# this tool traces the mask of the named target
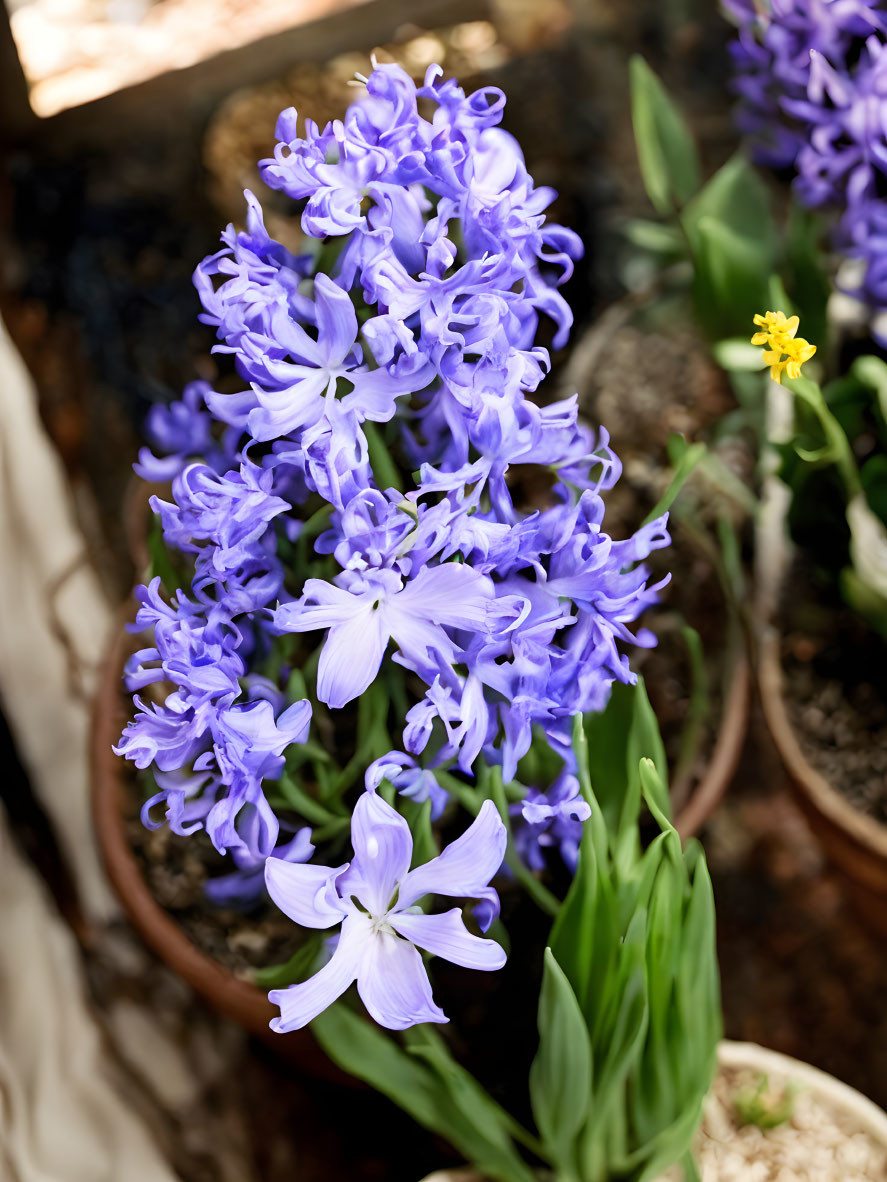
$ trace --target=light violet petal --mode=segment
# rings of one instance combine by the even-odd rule
[[[372,915],[381,916],[387,912],[396,889],[408,871],[412,855],[413,844],[409,827],[405,819],[380,796],[373,792],[365,792],[358,800],[353,812],[351,829],[354,858],[345,889],[355,894]]]
[[[498,944],[491,940],[479,938],[468,931],[457,907],[445,913],[432,915],[399,913],[390,917],[391,926],[401,935],[414,944],[430,953],[467,968],[481,970],[498,970],[506,963],[506,953]]]
[[[348,868],[348,864],[336,868],[291,862],[277,857],[269,857],[264,864],[265,881],[270,897],[280,910],[296,923],[309,928],[329,928],[342,919],[345,909],[336,889],[336,877]]]
[[[398,907],[405,909],[428,893],[452,897],[487,897],[489,882],[499,869],[505,854],[506,832],[503,822],[493,802],[488,800],[484,802],[475,820],[462,836],[450,844],[437,857],[409,872],[401,885]]]
[[[486,625],[488,605],[493,600],[493,585],[489,578],[461,563],[446,563],[436,567],[424,567],[396,597],[397,609],[402,612],[408,611],[416,616],[441,624],[474,629],[482,628]]]
[[[349,295],[324,274],[318,274],[315,278],[316,309],[320,344],[327,357],[329,368],[334,369],[339,367],[354,344],[357,336],[357,321],[354,307]]]
[[[424,1022],[443,1023],[449,1021],[433,1000],[430,983],[420,953],[411,944],[388,932],[380,932],[372,938],[370,947],[361,961],[357,984],[359,994],[371,1017],[379,1024],[389,1029],[400,1030]]]
[[[394,596],[382,609],[385,625],[406,659],[421,668],[430,661],[435,664],[434,657],[438,653],[444,663],[454,663],[456,656],[456,647],[440,626],[409,612],[398,612],[398,597]]]
[[[373,600],[367,595],[358,596],[318,580],[308,580],[309,583],[317,584],[327,589],[322,593],[309,593],[307,585],[302,600],[280,606],[274,614],[275,624],[284,631],[299,632],[331,627],[349,622],[357,615],[370,609]],[[319,603],[305,603],[306,598],[319,599]]]
[[[362,964],[374,938],[369,921],[362,915],[346,917],[335,952],[329,962],[307,981],[269,993],[269,1001],[280,1007],[281,1016],[270,1021],[271,1029],[280,1034],[304,1027],[343,994],[362,970]]]
[[[280,714],[276,724],[279,732],[286,734],[289,742],[302,743],[306,741],[310,727],[312,712],[309,700],[304,699],[295,702]]]
[[[317,696],[320,700],[333,708],[338,709],[359,696],[368,688],[378,673],[389,636],[383,625],[380,613],[372,609],[370,600],[351,619],[331,628],[322,649],[318,666]]]
[[[256,395],[261,404],[248,412],[247,422],[249,433],[258,441],[267,441],[283,437],[301,428],[312,425],[317,421],[322,409],[319,397],[329,383],[325,371],[317,371],[284,390]]]

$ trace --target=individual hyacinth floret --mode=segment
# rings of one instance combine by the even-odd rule
[[[268,236],[258,201],[248,193],[245,231],[226,230],[221,251],[202,262],[194,275],[204,314],[245,385],[235,394],[194,383],[180,403],[151,417],[152,452],[139,457],[143,473],[172,480],[172,498],[153,500],[167,546],[189,564],[190,587],[164,599],[158,578],[142,589],[135,629],[155,636],[126,667],[131,690],[151,690],[116,748],[158,781],[143,815],[153,825],[160,809],[178,834],[204,827],[219,851],[231,851],[252,889],[261,863],[294,882],[318,873],[307,843],[341,842],[351,808],[358,865],[385,832],[407,825],[390,806],[399,797],[411,816],[453,823],[459,793],[481,793],[478,768],[494,768],[516,799],[518,764],[536,741],[560,754],[567,780],[532,786],[527,823],[547,825],[571,861],[586,812],[572,791],[571,719],[605,705],[613,682],[635,680],[621,645],[656,643],[635,621],[659,596],[643,561],[669,541],[664,515],[621,542],[604,532],[602,494],[617,481],[621,468],[606,439],[578,421],[576,397],[548,404],[539,388],[550,364],[541,324],[557,348],[567,339],[572,315],[559,290],[582,247],[574,233],[544,221],[553,191],[535,188],[516,141],[499,126],[505,97],[492,87],[467,95],[433,66],[419,87],[397,66],[384,64],[366,79],[366,96],[323,130],[284,111],[274,158],[262,163],[263,180],[298,202],[308,250],[296,256]],[[429,997],[417,1008],[416,956],[399,951],[390,965],[415,977],[411,1002],[368,1005],[387,1026],[437,1019]],[[497,852],[483,881],[461,892],[482,899],[504,849],[504,821],[479,798],[485,838]],[[331,965],[340,965],[357,927],[342,895],[346,926]],[[541,865],[538,844],[521,844],[533,866]],[[447,893],[431,875],[426,890]]]

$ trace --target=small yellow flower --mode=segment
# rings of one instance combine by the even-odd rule
[[[751,338],[752,345],[765,347],[762,360],[770,367],[770,377],[779,384],[785,372],[790,379],[800,377],[801,366],[815,354],[817,348],[803,338],[795,338],[799,323],[798,316],[786,317],[782,311],[768,312],[764,315],[754,315],[754,323],[763,330],[756,333]]]

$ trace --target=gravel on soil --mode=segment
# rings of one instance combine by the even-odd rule
[[[758,1085],[761,1074],[747,1068],[721,1067],[706,1105],[703,1123],[695,1142],[695,1158],[704,1182],[882,1182],[887,1176],[887,1148],[862,1129],[850,1112],[840,1110],[828,1098],[802,1086],[794,1093],[791,1117],[782,1125],[766,1131],[753,1124],[741,1125],[736,1115],[736,1097]],[[768,1073],[768,1091],[777,1100],[792,1083],[790,1078]]]

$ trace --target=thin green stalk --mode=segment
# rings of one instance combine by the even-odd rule
[[[350,827],[351,822],[349,817],[336,817],[325,824],[317,827],[313,831],[311,837],[312,842],[316,845],[337,835]]]
[[[376,424],[368,420],[363,423],[363,429],[367,440],[371,469],[378,485],[382,490],[392,487],[401,492],[403,491],[401,478],[388,449]]]
[[[820,423],[827,442],[823,458],[830,459],[838,468],[850,499],[863,492],[856,461],[849,441],[842,427],[829,408],[818,384],[809,379],[802,377],[786,381],[785,385],[796,397],[810,408]],[[820,457],[796,446],[799,455],[804,459],[814,460]]]
[[[506,827],[507,835],[507,843],[505,861],[514,876],[541,910],[554,917],[558,915],[561,905],[560,900],[538,880],[520,858],[515,849],[511,829],[509,806],[503,782],[500,767],[490,768],[489,785],[489,798],[493,800]]]
[[[684,776],[689,775],[697,758],[710,708],[708,679],[702,642],[698,632],[688,625],[684,624],[681,631],[688,653],[690,668],[690,695],[687,716],[681,735],[679,750],[672,777],[673,783],[681,782]]]
[[[317,825],[326,825],[337,819],[336,814],[310,795],[289,775],[284,774],[278,783],[281,794],[291,808],[295,809],[309,821]]]

